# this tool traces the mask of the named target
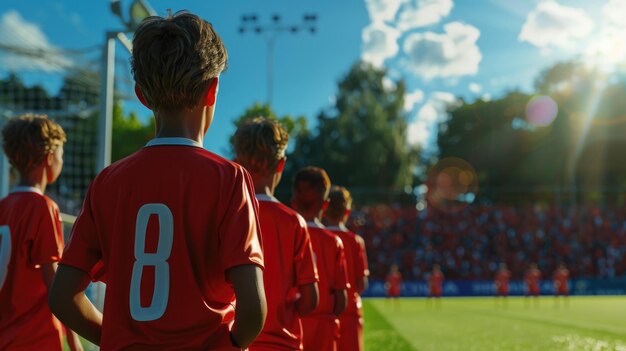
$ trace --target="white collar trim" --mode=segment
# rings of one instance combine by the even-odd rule
[[[277,202],[279,202],[279,200],[274,197],[270,195],[264,194],[256,194],[255,196],[258,201]]]
[[[307,221],[307,225],[310,227],[315,228],[326,229],[326,227],[317,219],[316,219],[312,221]]]
[[[26,192],[36,193],[40,195],[43,195],[42,191],[39,189],[35,187],[27,186],[15,186],[11,191],[11,193],[15,193]]]
[[[348,232],[348,228],[342,223],[341,223],[338,225],[328,226],[327,229],[334,231],[339,231]]]
[[[203,147],[201,143],[197,141],[186,138],[180,137],[164,137],[162,138],[155,138],[151,140],[145,145],[146,147],[155,146],[173,145],[182,146],[188,146],[201,148]]]

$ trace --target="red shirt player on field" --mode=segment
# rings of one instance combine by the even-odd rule
[[[564,263],[561,263],[557,269],[554,274],[553,279],[555,297],[563,296],[566,302],[569,294],[569,288],[568,283],[570,275],[569,271],[566,267]]]
[[[308,351],[332,351],[337,350],[337,342],[339,338],[339,322],[337,318],[346,308],[347,291],[349,287],[347,280],[343,245],[338,236],[327,230],[320,221],[323,211],[327,205],[327,199],[330,186],[330,180],[327,174],[323,169],[315,167],[307,167],[298,171],[294,178],[292,205],[307,221],[310,236],[319,276],[319,305],[311,315],[302,318],[303,334],[303,350]]]
[[[397,265],[393,264],[390,269],[390,271],[386,277],[385,286],[386,293],[388,298],[392,298],[396,299],[400,296],[401,292],[402,280],[402,276]]]
[[[279,350],[302,350],[300,317],[310,314],[318,304],[317,275],[310,239],[304,219],[293,210],[282,204],[273,196],[275,188],[279,184],[286,161],[285,152],[288,141],[288,132],[275,120],[260,117],[241,123],[233,140],[236,161],[250,172],[259,202],[259,221],[262,232],[265,262],[264,279],[268,310],[267,319],[261,333],[250,347],[250,351]]]
[[[346,228],[345,223],[349,216],[352,203],[351,195],[345,187],[333,186],[330,191],[328,208],[325,212],[325,217],[329,229],[341,239],[344,246],[349,287],[346,311],[339,316],[341,333],[338,345],[338,350],[347,351],[363,351],[363,318],[362,304],[360,295],[366,287],[369,273],[364,240],[359,236],[351,232]]]
[[[2,134],[4,150],[10,162],[20,174],[19,184],[11,191],[10,195],[0,201],[0,350],[62,350],[63,338],[63,326],[52,314],[48,305],[48,290],[56,270],[64,245],[64,241],[59,209],[56,203],[44,194],[47,185],[54,182],[60,174],[63,164],[63,144],[67,138],[61,127],[44,116],[25,115],[10,120],[3,129]],[[66,329],[68,341],[71,350],[83,350],[77,335]]]
[[[524,280],[526,287],[526,297],[533,296],[537,298],[540,294],[540,281],[542,276],[540,271],[535,263],[532,263],[529,268],[526,272]]]
[[[430,275],[428,279],[429,293],[429,297],[440,298],[442,294],[443,288],[443,283],[445,279],[443,274],[438,264],[433,264],[433,270]]]
[[[246,348],[261,331],[266,313],[262,270],[263,260],[257,221],[257,205],[250,176],[242,167],[202,148],[203,138],[213,119],[220,72],[225,68],[227,54],[220,38],[209,23],[192,14],[178,13],[167,18],[147,17],[134,34],[132,60],[137,96],[155,113],[157,136],[142,149],[103,170],[91,184],[50,293],[51,308],[60,319],[106,351],[132,348],[136,350],[161,349],[232,350]],[[107,285],[103,316],[99,313],[84,295],[93,268],[102,261]]]
[[[508,297],[509,293],[509,283],[511,276],[511,274],[507,267],[508,266],[504,263],[499,264],[499,269],[495,276],[495,280],[496,296],[504,297]]]

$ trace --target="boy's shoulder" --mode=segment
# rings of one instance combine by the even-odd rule
[[[306,228],[307,226],[306,222],[302,216],[294,210],[289,207],[281,202],[275,199],[271,200],[265,200],[264,198],[257,196],[260,205],[267,209],[271,209],[271,213],[272,217],[276,218],[280,218],[280,221],[285,221],[288,223],[293,224],[300,227]]]

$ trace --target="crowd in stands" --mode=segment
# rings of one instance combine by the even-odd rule
[[[364,238],[368,252],[369,266],[372,280],[383,280],[393,264],[397,264],[405,280],[424,280],[435,264],[440,264],[446,279],[473,280],[492,280],[500,262],[507,263],[513,279],[521,280],[531,263],[536,262],[545,279],[550,279],[560,262],[566,263],[572,278],[595,277],[610,278],[626,274],[626,211],[616,207],[566,206],[523,206],[471,205],[459,211],[446,211],[432,207],[419,211],[413,206],[379,205],[353,209],[349,227]]]

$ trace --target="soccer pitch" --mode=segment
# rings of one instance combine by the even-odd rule
[[[443,298],[439,307],[423,298],[401,299],[396,303],[382,299],[364,299],[364,338],[366,351],[461,350],[569,350],[584,351],[617,350],[626,351],[626,297],[570,297],[568,307],[561,302],[557,305],[552,297],[541,297],[536,305],[532,300],[527,301],[522,297],[509,298],[507,307],[500,302],[496,305],[494,298]]]

